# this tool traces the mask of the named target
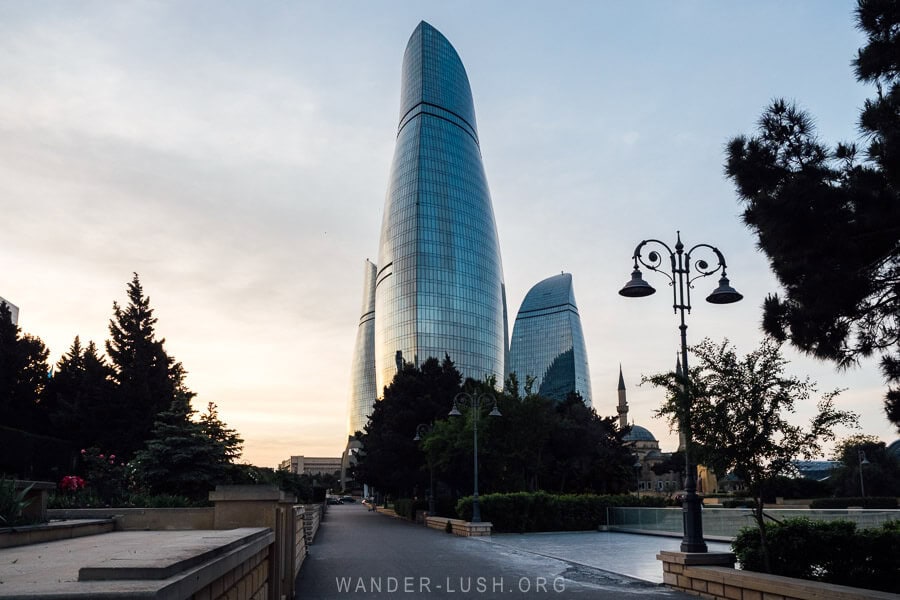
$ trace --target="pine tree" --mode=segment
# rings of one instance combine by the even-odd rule
[[[49,371],[47,360],[49,353],[40,338],[21,333],[20,328],[12,322],[10,309],[5,302],[0,302],[0,425],[35,433],[46,433],[48,428],[46,416],[42,402]]]
[[[226,441],[215,439],[208,434],[211,415],[207,414],[205,421],[197,422],[192,419],[195,412],[190,406],[190,398],[182,393],[178,393],[167,411],[160,413],[153,427],[151,438],[147,441],[144,449],[137,452],[134,462],[136,479],[150,494],[167,494],[185,496],[196,501],[205,500],[209,491],[215,488],[216,484],[229,482],[229,467],[239,439],[216,418],[219,436]]]
[[[150,306],[150,299],[145,295],[136,272],[127,290],[129,304],[124,308],[114,301],[113,306],[114,316],[109,325],[110,338],[106,343],[106,351],[111,361],[117,387],[114,397],[114,406],[108,426],[112,429],[111,450],[125,457],[131,457],[150,436],[156,416],[170,408],[175,398],[185,398],[188,403],[193,395],[184,385],[184,368],[167,354],[164,348],[164,339],[156,340],[154,327],[157,321]]]
[[[769,295],[764,304],[763,329],[780,341],[789,340],[797,349],[845,368],[870,355],[880,355],[882,371],[890,386],[884,403],[888,418],[900,428],[900,245],[900,63],[900,5],[894,0],[859,0],[856,11],[857,27],[868,35],[868,42],[853,62],[858,81],[876,85],[877,95],[866,102],[859,119],[860,132],[868,142],[864,152],[851,143],[839,143],[832,150],[817,139],[813,119],[789,101],[775,100],[761,117],[757,134],[752,137],[739,136],[729,143],[725,173],[734,181],[744,209],[743,220],[756,234],[784,293]]]
[[[113,395],[115,391],[112,369],[98,352],[96,345],[91,340],[86,348],[81,345],[80,339],[77,335],[67,353],[60,358],[48,386],[48,397],[52,399],[53,408],[50,415],[56,434],[71,441],[79,448],[112,448],[114,443],[113,433],[109,425],[114,415]]]

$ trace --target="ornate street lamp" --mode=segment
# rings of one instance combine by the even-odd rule
[[[721,252],[713,246],[703,243],[695,245],[686,252],[678,231],[674,251],[664,242],[654,239],[643,240],[635,249],[633,256],[634,265],[630,280],[618,293],[623,296],[633,298],[651,296],[656,290],[644,280],[638,265],[665,275],[673,289],[673,310],[680,314],[681,354],[684,383],[688,383],[689,373],[687,357],[687,346],[685,314],[691,311],[691,290],[696,279],[709,276],[721,271],[718,287],[705,299],[712,304],[728,304],[740,301],[744,297],[731,286],[726,274],[726,262]],[[683,525],[684,535],[681,545],[681,552],[707,552],[707,547],[702,534],[701,500],[696,492],[696,465],[692,464],[690,447],[692,439],[690,385],[684,385],[689,395],[684,399],[681,427],[684,438],[684,448],[686,472],[685,477],[685,494],[683,504]],[[696,250],[715,254],[717,261],[713,267],[705,260],[698,260],[692,266],[691,257]],[[650,243],[664,249],[663,254],[655,250],[649,252],[645,259],[641,252]],[[666,253],[669,258],[669,267],[663,267],[663,259]],[[697,274],[692,276],[691,266]]]
[[[434,505],[434,489],[433,468],[429,460],[429,472],[430,478],[429,485],[428,512],[429,516],[433,516],[435,514]],[[418,442],[422,441],[422,439],[433,431],[433,426],[429,424],[418,424],[416,430],[416,434],[412,441]]]
[[[482,405],[486,401],[490,401],[493,407],[488,416],[497,417],[502,416],[498,409],[496,400],[491,394],[478,394],[472,395],[465,392],[461,392],[455,396],[453,407],[447,416],[456,417],[461,416],[460,406],[466,407],[471,406],[472,410],[474,444],[474,477],[472,511],[472,522],[477,523],[481,522],[478,489],[478,422]]]

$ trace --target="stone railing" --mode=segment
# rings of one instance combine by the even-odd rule
[[[49,519],[113,519],[116,531],[145,530],[190,530],[215,529],[215,509],[211,507],[189,508],[98,508],[76,509],[51,509],[47,511]]]
[[[432,517],[430,516],[425,518],[426,527],[446,531],[448,521],[451,527],[451,532],[456,535],[467,537],[478,536],[490,536],[492,529],[492,523],[486,522],[473,523],[457,519],[449,519],[445,517]]]
[[[123,580],[134,593],[131,597],[169,599],[195,598],[257,600],[280,600],[294,597],[296,579],[322,518],[323,505],[297,505],[295,498],[271,486],[221,486],[209,494],[214,507],[197,509],[92,509],[50,511],[51,516],[69,521],[34,527],[40,536],[53,529],[77,530],[80,518],[93,517],[90,533],[120,532],[97,547],[109,550],[83,558],[99,560],[82,568],[76,576],[57,583],[57,575],[47,576],[47,584],[70,588],[84,597],[118,597]],[[131,561],[115,561],[103,557],[119,551],[119,543],[134,549],[144,558],[133,557]],[[29,584],[21,587],[21,597],[45,597],[45,593]],[[4,592],[13,590],[13,581],[4,581]],[[31,562],[24,553],[20,564]],[[31,541],[48,541],[42,537]],[[75,537],[70,531],[64,537]]]
[[[713,600],[758,600],[762,599],[783,600],[897,600],[899,595],[881,592],[734,569],[734,555],[727,553],[689,553],[662,551],[656,556],[663,564],[664,584],[672,588]]]
[[[306,542],[307,545],[311,545],[314,540],[321,522],[323,507],[321,504],[309,504],[307,505],[303,505],[304,511],[304,519]]]

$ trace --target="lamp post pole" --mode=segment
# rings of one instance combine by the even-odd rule
[[[433,467],[430,460],[428,461],[429,471],[429,486],[428,509],[429,516],[433,516],[435,514],[434,505],[434,490]],[[416,430],[416,434],[412,441],[419,442],[433,430],[433,426],[428,424],[418,424]]]
[[[866,497],[864,484],[863,471],[863,465],[870,464],[866,457],[865,450],[858,450],[859,469],[859,473],[861,493],[862,498]]]
[[[490,401],[493,406],[489,416],[497,417],[502,416],[497,407],[496,399],[491,394],[469,394],[465,392],[461,392],[454,397],[453,407],[448,416],[455,417],[461,416],[460,406],[471,406],[473,422],[474,474],[472,513],[472,523],[481,523],[478,488],[478,422],[483,401]]]
[[[685,314],[691,311],[690,291],[696,279],[709,276],[721,271],[719,286],[705,299],[712,304],[730,304],[740,300],[744,297],[730,286],[726,273],[726,263],[721,251],[706,243],[697,244],[685,252],[678,230],[674,250],[662,241],[654,239],[643,240],[636,247],[633,256],[634,265],[631,279],[618,293],[623,296],[633,298],[649,296],[657,291],[643,279],[638,265],[665,275],[673,289],[673,310],[680,315],[681,360],[683,368],[683,385],[684,393],[680,424],[683,436],[686,473],[684,483],[682,552],[706,552],[707,548],[702,531],[701,500],[697,494],[696,467],[691,458],[692,425],[691,420],[691,391],[689,376]],[[698,260],[694,263],[695,275],[691,274],[691,257],[696,250],[713,254],[718,261],[714,267],[705,260]],[[663,254],[655,250],[649,252],[644,259],[641,251],[649,244],[662,248]],[[663,267],[663,258],[667,253],[669,260],[669,268]]]

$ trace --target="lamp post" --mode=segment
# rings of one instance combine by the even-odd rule
[[[454,397],[453,407],[447,416],[456,417],[461,416],[459,409],[460,406],[472,406],[473,423],[474,473],[473,495],[472,510],[472,522],[477,523],[481,522],[478,489],[478,422],[482,405],[484,401],[490,401],[493,406],[488,416],[497,417],[502,416],[497,407],[496,399],[491,394],[469,394],[465,392],[461,392]]]
[[[713,246],[704,243],[698,244],[686,251],[678,233],[674,250],[662,241],[654,239],[643,240],[636,246],[633,256],[634,265],[630,280],[618,293],[624,297],[637,298],[652,295],[656,290],[643,279],[639,265],[664,275],[673,289],[673,310],[680,314],[681,362],[684,370],[683,377],[686,394],[682,411],[681,427],[684,438],[684,447],[686,474],[684,483],[685,493],[683,504],[683,526],[684,534],[681,546],[681,552],[707,552],[707,546],[703,538],[700,499],[696,492],[696,465],[692,464],[690,447],[692,435],[691,420],[691,408],[685,314],[691,311],[691,290],[696,279],[709,276],[721,271],[718,287],[705,299],[712,304],[730,304],[741,300],[743,296],[730,286],[726,273],[726,262],[721,252]],[[715,256],[717,263],[713,266],[705,260],[698,260],[692,265],[692,254],[696,251],[708,252]],[[664,254],[652,249],[644,259],[641,252],[648,245],[660,247]],[[668,266],[664,266],[664,257],[667,253],[669,260]],[[693,265],[696,274],[690,273]]]
[[[429,480],[428,515],[432,517],[435,513],[434,506],[434,491],[433,468],[430,459],[428,462],[430,479]],[[428,424],[418,424],[416,430],[416,434],[412,441],[419,442],[433,430],[433,426]]]
[[[862,498],[866,497],[864,484],[863,471],[863,465],[867,465],[871,463],[866,458],[865,450],[858,450],[859,470],[860,483],[861,493]]]

